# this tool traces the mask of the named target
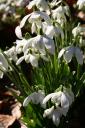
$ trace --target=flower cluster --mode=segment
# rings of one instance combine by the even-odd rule
[[[63,0],[53,0],[50,2],[46,0],[33,0],[29,2],[25,0],[25,1],[21,0],[17,1],[9,0],[7,2],[1,5],[0,9],[10,10],[10,4],[20,6],[23,8],[25,5],[29,11],[31,8],[31,12],[22,18],[18,25],[15,29],[15,33],[17,37],[17,39],[12,47],[4,51],[0,51],[0,78],[3,78],[4,74],[8,76],[15,85],[17,86],[21,93],[20,95],[23,106],[27,106],[28,108],[26,113],[22,116],[25,121],[29,119],[34,121],[34,123],[26,122],[30,128],[30,126],[35,127],[49,127],[50,119],[52,122],[52,127],[59,127],[61,118],[64,120],[63,116],[66,117],[70,108],[70,107],[75,100],[79,94],[81,87],[85,84],[84,80],[85,74],[82,70],[85,64],[84,59],[84,49],[83,45],[85,40],[84,35],[85,31],[85,27],[82,27],[81,23],[79,23],[78,19],[73,22],[71,11],[68,4]],[[75,4],[74,8],[81,10],[85,7],[85,1],[79,0]],[[23,73],[22,66],[25,62],[25,67],[26,75]],[[48,123],[46,124],[44,123],[47,118]],[[29,74],[31,80],[27,79]],[[29,70],[26,71],[29,67],[31,65]],[[22,98],[24,101],[23,103]],[[25,118],[28,117],[28,119]]]

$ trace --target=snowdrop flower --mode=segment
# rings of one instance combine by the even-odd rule
[[[13,47],[12,47],[6,51],[3,52],[8,56],[10,60],[12,60],[16,62],[18,58],[17,57],[16,49],[14,45]]]
[[[43,116],[44,118],[47,117],[50,119],[52,118],[53,123],[57,126],[59,125],[60,121],[60,119],[62,115],[59,109],[58,108],[56,109],[55,110],[53,105],[51,108],[45,110]]]
[[[51,20],[50,17],[44,12],[36,11],[32,13],[31,12],[29,19],[28,19],[30,23],[32,23],[39,20],[43,20],[42,19],[49,24],[51,24]],[[21,24],[23,23],[20,23],[20,26],[23,26]],[[25,19],[21,19],[23,20]],[[22,22],[24,21],[20,21]]]
[[[74,95],[72,91],[70,90],[68,91],[64,90],[63,92],[61,91],[49,94],[44,98],[42,103],[45,104],[51,99],[51,102],[56,105],[54,106],[56,107],[52,106],[52,107],[45,110],[43,116],[44,117],[52,118],[53,122],[56,126],[58,126],[60,122],[60,119],[63,114],[65,117],[68,111],[70,106],[74,100]]]
[[[0,55],[0,78],[3,78],[4,72],[6,72],[8,69],[8,63],[3,54],[1,52]]]
[[[30,38],[24,46],[23,48],[23,52],[24,52],[28,49],[30,45],[34,48],[38,49],[40,53],[44,52],[45,54],[45,47],[49,53],[54,54],[55,50],[55,48],[54,41],[48,37],[47,36],[37,35],[36,37]]]
[[[43,24],[43,29],[42,27],[44,34],[46,34],[49,38],[53,38],[55,36],[61,35],[62,39],[64,38],[64,34],[61,28],[58,26],[48,25],[45,21]]]
[[[75,56],[77,60],[78,64],[82,65],[83,63],[83,56],[82,52],[79,47],[69,46],[70,47],[64,48],[59,52],[58,57],[59,58],[61,58],[63,54],[65,61],[66,59],[67,64],[68,63],[73,59],[71,58]]]
[[[16,50],[17,54],[19,54],[23,52],[23,48],[24,46],[27,42],[27,40],[23,38],[22,40],[16,40],[15,44],[16,42]]]
[[[46,11],[49,15],[50,13],[48,4],[46,0],[32,0],[27,7],[29,9],[30,9],[34,6],[35,6],[41,11]]]
[[[61,6],[57,7],[56,9],[52,10],[52,15],[55,20],[57,20],[58,23],[62,25],[65,23],[66,23],[66,16],[64,15],[68,15],[66,10],[67,10],[65,7]]]
[[[81,8],[85,7],[85,0],[78,0],[77,3],[79,9],[83,9]]]
[[[46,106],[47,105],[43,105],[42,102],[45,96],[44,92],[40,90],[37,92],[35,92],[31,94],[27,97],[25,99],[23,103],[23,106],[27,106],[31,101],[33,104],[40,104],[41,106],[41,107],[45,108]]]
[[[35,11],[36,12],[32,12],[32,13],[27,15],[21,20],[20,25],[16,27],[15,32],[16,36],[21,39],[22,39],[22,35],[21,28],[23,28],[28,18],[29,24],[30,22],[32,24],[31,31],[32,29],[32,33],[37,31],[37,27],[38,29],[42,28],[42,18],[46,23],[51,24],[51,19],[50,18],[45,12]]]
[[[82,35],[85,31],[85,27],[82,27],[78,25],[78,26],[73,29],[72,32],[73,36],[75,37],[79,35]]]
[[[38,62],[39,58],[40,57],[45,60],[49,60],[46,58],[46,52],[47,50],[50,54],[54,54],[55,50],[55,48],[54,41],[48,37],[46,36],[37,35],[36,37],[31,38],[27,40],[23,39],[21,42],[17,43],[16,50],[18,52],[22,51],[24,55],[18,59],[17,64],[16,62],[17,66],[19,64],[24,60],[28,63],[31,63],[32,65],[32,66],[36,67],[38,66]]]
[[[38,57],[35,55],[28,53],[30,54],[25,55],[21,57],[17,60],[16,65],[19,65],[24,59],[26,62],[27,63],[32,63],[30,64],[34,67],[38,67]]]
[[[60,108],[60,110],[63,115],[66,116],[67,113],[71,104],[73,101],[73,96],[75,95],[69,95],[69,93],[67,92],[63,92],[59,91],[59,92],[52,93],[46,96],[43,100],[43,104],[46,104],[51,98],[51,102],[55,104],[56,108]],[[72,97],[71,98],[71,96],[72,96]],[[60,107],[59,106],[60,104]]]

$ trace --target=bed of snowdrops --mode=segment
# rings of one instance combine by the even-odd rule
[[[19,97],[16,96],[19,101],[21,101],[22,105],[24,109],[22,112],[22,119],[29,128],[49,128],[62,127],[68,120],[69,113],[72,105],[75,101],[75,100],[79,95],[81,89],[85,84],[85,73],[82,66],[85,66],[85,51],[84,53],[85,45],[85,27],[81,25],[81,24],[77,18],[72,17],[71,10],[66,1],[62,0],[54,0],[50,2],[45,0],[33,0],[29,2],[27,1],[21,0],[13,2],[13,0],[2,0],[0,3],[0,9],[3,13],[2,19],[6,18],[7,14],[9,12],[16,17],[16,6],[20,6],[22,8],[26,7],[29,11],[31,8],[31,13],[24,16],[20,21],[19,25],[15,29],[15,33],[17,37],[16,41],[12,47],[3,51],[1,48],[0,55],[0,78],[2,79],[4,74],[6,75],[17,88],[21,92]],[[75,2],[73,7],[77,10],[81,10],[85,11],[85,0],[79,0]],[[26,64],[24,70],[27,70],[25,75],[22,69],[22,63]],[[31,75],[26,67],[30,68]],[[27,75],[30,76],[30,80],[27,79]],[[24,33],[23,29],[27,29]]]

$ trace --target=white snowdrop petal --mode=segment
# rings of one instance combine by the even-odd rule
[[[53,38],[55,32],[54,31],[54,27],[52,26],[47,26],[47,29],[45,33],[48,37]]]
[[[21,39],[22,39],[22,34],[20,26],[17,26],[15,29],[15,33],[18,38]]]
[[[47,37],[43,37],[43,42],[45,46],[49,53],[54,54],[55,52],[55,47],[54,42],[51,38]]]
[[[30,55],[30,56],[29,60],[32,65],[32,66],[37,67],[38,67],[38,58],[36,56]]]
[[[60,122],[60,118],[61,116],[58,110],[56,110],[58,109],[54,110],[52,117],[53,123],[57,126],[58,126]]]
[[[51,101],[54,103],[60,104],[62,93],[61,91],[57,92],[54,92],[56,93],[52,96]]]
[[[19,27],[20,25],[20,29],[21,28],[25,25],[26,21],[30,16],[32,14],[29,14],[25,16],[21,21]]]
[[[30,38],[30,40],[29,38],[23,47],[23,52],[25,52],[30,46],[31,48],[34,38]]]
[[[17,60],[16,65],[18,65],[26,58],[23,56],[21,57]]]
[[[69,107],[69,101],[66,95],[64,95],[66,94],[62,92],[61,101],[61,107],[62,105],[65,109],[65,107]]]
[[[64,56],[64,58],[68,64],[70,62],[74,54],[74,47],[70,47],[65,51]]]
[[[37,27],[36,29],[36,24],[34,23],[32,23],[31,32],[33,33],[31,34],[36,33]]]
[[[29,102],[33,101],[31,102],[35,103],[35,101],[37,93],[35,92],[31,94],[27,97],[25,99],[23,103],[23,106],[27,106],[29,103]]]
[[[75,47],[75,56],[77,60],[77,61],[81,66],[83,63],[83,55],[81,50],[77,47]]]
[[[51,99],[54,94],[55,96],[55,93],[50,93],[52,94],[49,94],[44,98],[42,103],[45,104]]]
[[[58,59],[60,59],[64,53],[65,51],[64,47],[63,49],[61,49],[58,55]]]
[[[52,114],[54,110],[54,106],[53,106],[50,108],[45,110],[43,115],[44,119],[46,117],[51,118]]]

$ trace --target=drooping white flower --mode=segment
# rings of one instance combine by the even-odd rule
[[[85,7],[85,0],[78,0],[77,3],[79,9],[83,9],[81,8]]]
[[[83,35],[83,34],[85,31],[85,27],[79,26],[79,25],[73,29],[72,32],[73,36],[75,37],[79,35]]]
[[[16,47],[14,46],[9,49],[3,52],[9,57],[10,60],[12,60],[16,62],[18,58],[17,59]]]
[[[54,54],[55,50],[55,48],[54,41],[48,37],[47,36],[37,35],[38,36],[25,40],[27,39],[20,40],[20,43],[18,39],[16,43],[17,43],[16,49],[17,53],[21,53],[21,51],[24,55],[18,59],[17,64],[16,62],[17,66],[19,64],[24,60],[27,62],[25,63],[31,63],[32,66],[37,67],[38,65],[38,61],[40,57],[45,60],[48,61],[48,58],[46,57],[47,51],[51,54]]]
[[[56,9],[52,10],[52,15],[55,20],[60,24],[63,25],[65,22],[66,24],[67,19],[66,21],[66,16],[64,15],[69,15],[67,12],[66,7],[60,6],[59,5]]]
[[[29,19],[27,20],[31,23],[36,23],[37,27],[38,26],[37,22],[41,21],[42,19],[49,24],[51,24],[51,19],[50,18],[45,12],[35,11],[36,12],[32,12],[32,13],[27,15],[21,20],[20,24],[20,28],[22,28],[25,24],[26,20]]]
[[[6,72],[8,69],[8,63],[6,59],[2,53],[0,53],[0,78],[3,78],[4,72]]]
[[[43,104],[46,104],[51,98],[51,102],[55,104],[56,108],[58,108],[56,107],[60,108],[62,114],[63,114],[65,117],[67,113],[69,108],[73,101],[73,96],[75,95],[70,95],[70,93],[65,91],[66,92],[62,92],[61,91],[53,93],[52,93],[46,96],[43,100]],[[73,94],[72,91],[71,93]],[[72,96],[72,97],[71,98],[71,96]],[[60,107],[59,106],[60,104]]]
[[[27,42],[27,40],[23,38],[22,40],[16,40],[15,44],[16,42],[16,53],[19,54],[23,52],[23,48],[24,46]]]
[[[50,18],[45,12],[35,11],[36,12],[32,12],[32,13],[27,15],[21,20],[20,25],[16,27],[15,32],[16,36],[21,39],[22,39],[22,35],[21,28],[23,28],[27,20],[30,21],[28,22],[32,24],[31,29],[32,33],[36,32],[35,33],[38,31],[36,30],[42,28],[42,19],[48,24],[50,25],[51,23],[51,19]]]
[[[30,9],[34,6],[35,6],[41,11],[45,11],[49,14],[50,13],[48,4],[46,0],[32,0],[27,7],[29,9]]]
[[[82,65],[83,63],[83,54],[79,47],[69,46],[70,47],[64,48],[59,52],[58,57],[59,58],[61,58],[63,54],[65,61],[66,59],[67,64],[68,63],[73,59],[71,58],[75,56],[77,60],[78,64]]]
[[[55,109],[53,105],[52,107],[45,110],[44,111],[43,117],[46,118],[44,117],[49,117],[47,118],[52,119],[53,123],[57,126],[59,125],[61,116],[62,116],[61,111],[57,108]]]
[[[58,37],[57,36],[61,35],[62,38],[64,38],[64,34],[61,28],[58,26],[49,25],[45,22],[43,22],[43,27],[42,27],[44,34],[46,34],[48,37],[53,38],[54,36]]]
[[[55,106],[56,107],[52,106],[52,107],[45,110],[43,116],[44,117],[52,118],[53,123],[57,126],[59,125],[61,116],[64,115],[65,117],[68,111],[70,106],[74,100],[74,95],[72,91],[70,90],[66,91],[68,90],[64,90],[63,92],[61,91],[49,94],[44,98],[42,103],[44,104],[42,105],[46,104],[51,98],[51,101]]]
[[[30,44],[32,48],[37,48],[35,49],[39,50],[40,53],[45,53],[45,47],[49,53],[54,54],[55,50],[55,48],[54,41],[48,37],[46,36],[37,35],[36,37],[30,38],[24,46],[23,48],[23,52],[25,52],[30,46]]]
[[[37,92],[35,92],[31,94],[27,97],[25,99],[23,103],[23,106],[27,106],[31,101],[33,104],[40,104],[44,109],[46,105],[43,105],[42,102],[45,96],[44,92],[40,90]]]

